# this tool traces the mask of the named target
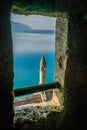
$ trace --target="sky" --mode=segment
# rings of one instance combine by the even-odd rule
[[[55,28],[56,18],[52,17],[37,15],[27,15],[29,16],[22,15],[11,13],[11,21],[12,31],[13,45],[13,49],[15,54],[19,53],[34,52],[42,52],[46,51],[47,52],[54,51],[55,49]]]

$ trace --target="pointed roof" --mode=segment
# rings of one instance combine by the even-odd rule
[[[42,56],[40,63],[41,64],[45,66],[46,66],[46,61],[44,56]]]

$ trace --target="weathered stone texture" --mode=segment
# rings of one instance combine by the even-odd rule
[[[68,34],[68,16],[67,14],[64,14],[60,15],[58,18],[57,16],[56,25],[56,38],[55,53],[55,81],[57,81],[61,84],[62,88],[60,89],[58,89],[54,90],[54,92],[58,97],[60,100],[60,104],[63,105],[65,104],[63,104],[64,102],[64,87],[65,73],[67,64],[68,50],[68,38],[67,40]]]

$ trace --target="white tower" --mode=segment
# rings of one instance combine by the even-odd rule
[[[41,84],[45,83],[46,75],[46,62],[44,56],[42,56],[40,63],[40,75],[39,84]]]
[[[46,75],[46,62],[44,56],[42,56],[40,63],[40,75],[39,84],[41,84],[45,83]],[[43,103],[45,100],[46,102],[46,95],[45,91],[43,91],[41,92],[42,98]]]

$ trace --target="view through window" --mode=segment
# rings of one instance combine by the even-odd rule
[[[56,18],[52,17],[45,16],[39,15],[28,15],[28,16],[11,13],[11,24],[12,28],[13,46],[14,64],[14,88],[20,88],[26,86],[30,86],[34,85],[39,84],[40,76],[40,61],[42,56],[46,57],[45,58],[46,64],[46,83],[55,81],[54,80],[54,76],[55,56],[55,28]]]

